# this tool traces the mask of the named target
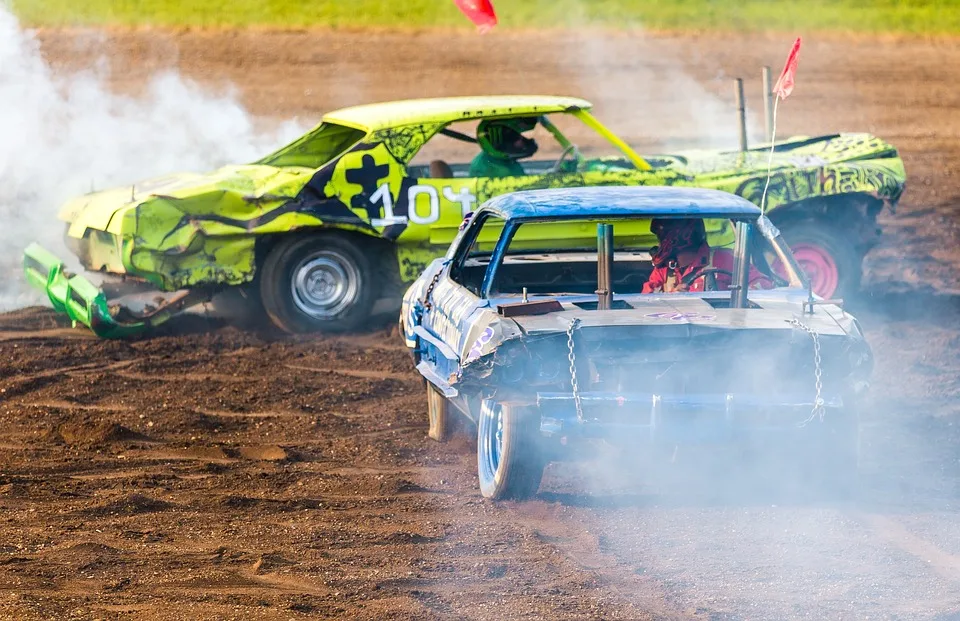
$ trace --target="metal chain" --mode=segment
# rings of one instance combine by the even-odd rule
[[[433,290],[437,284],[443,270],[441,267],[435,274],[431,280],[421,301],[425,311],[431,310],[432,306],[430,299]]]
[[[569,368],[571,379],[571,384],[578,421],[582,423],[584,419],[576,369],[576,361],[573,334],[579,327],[581,320],[575,317],[570,323],[567,330],[567,336]]]
[[[815,370],[814,369],[816,395],[813,409],[809,418],[799,424],[801,428],[818,416],[822,423],[825,411],[822,395],[822,381],[821,350],[819,336],[817,332],[797,319],[795,318],[789,321],[790,324],[806,332],[811,336],[813,343]]]

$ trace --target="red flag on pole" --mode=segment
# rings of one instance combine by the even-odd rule
[[[795,84],[795,75],[797,70],[799,53],[801,45],[801,37],[798,37],[794,43],[786,62],[784,68],[773,89],[773,93],[781,99],[785,99],[791,94]]]
[[[497,18],[490,0],[453,0],[459,8],[478,28],[479,32],[485,32],[494,27],[497,23]]]

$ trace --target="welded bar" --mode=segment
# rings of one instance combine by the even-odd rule
[[[737,225],[735,249],[737,253],[735,256],[734,275],[731,304],[733,308],[745,308],[747,304],[747,298],[749,283],[749,249],[748,244],[751,225],[740,221]]]
[[[773,101],[771,68],[765,65],[762,69],[762,82],[764,110],[766,133],[766,140],[769,142],[773,140]]]
[[[612,274],[614,258],[613,225],[601,223],[597,227],[597,241],[598,253],[597,257],[598,273],[597,282],[598,310],[609,310],[612,305]]]
[[[745,110],[745,102],[743,84],[742,78],[735,78],[735,89],[736,101],[738,113],[740,144],[740,151],[744,152],[748,149],[747,142],[746,117]]]

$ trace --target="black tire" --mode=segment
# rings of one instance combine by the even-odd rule
[[[375,301],[378,284],[371,262],[355,241],[346,235],[335,233],[326,233],[302,237],[291,237],[280,241],[271,249],[262,266],[259,278],[261,299],[267,315],[276,326],[289,333],[329,332],[340,333],[355,330],[366,322]]]
[[[493,500],[504,499],[526,499],[536,494],[541,482],[546,462],[539,431],[540,415],[535,407],[511,405],[488,399],[482,403],[477,429],[477,446],[479,482],[482,495]]]
[[[861,284],[863,256],[852,241],[845,238],[841,232],[827,225],[812,221],[784,223],[781,227],[781,233],[814,284],[814,293],[826,299],[841,297],[849,298],[859,293]],[[818,262],[828,258],[829,262],[821,264],[822,269],[818,272]],[[836,269],[835,275],[826,274],[832,267]]]
[[[441,442],[448,440],[451,434],[451,415],[449,403],[445,397],[433,384],[426,382],[429,426],[428,435],[431,439]]]

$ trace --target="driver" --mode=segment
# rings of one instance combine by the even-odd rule
[[[643,288],[641,293],[670,293],[684,291],[705,291],[707,275],[702,273],[705,268],[713,267],[724,271],[711,274],[716,280],[716,290],[726,290],[730,287],[733,262],[732,252],[725,249],[712,250],[707,243],[703,219],[679,218],[658,219],[651,220],[651,231],[658,237],[659,245],[653,251],[652,257],[654,268]]]
[[[482,150],[471,162],[469,173],[470,177],[498,177],[521,176],[526,174],[517,160],[530,157],[535,154],[538,148],[536,141],[532,138],[527,137],[522,134],[535,128],[537,122],[535,118],[519,118],[500,120],[485,120],[480,122],[477,129],[477,140]]]

